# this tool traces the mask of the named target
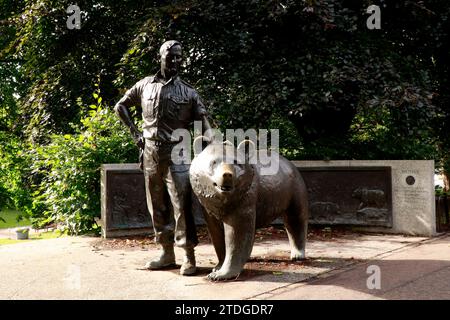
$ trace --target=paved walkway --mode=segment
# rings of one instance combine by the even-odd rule
[[[150,257],[158,254],[155,245],[148,245],[116,249],[102,245],[102,239],[89,237],[68,237],[0,246],[0,299],[196,299],[201,300],[224,299],[418,299],[450,299],[450,233],[435,238],[407,237],[396,235],[367,235],[355,234],[332,240],[321,240],[309,241],[307,245],[308,261],[301,263],[292,263],[288,260],[289,250],[287,239],[278,239],[267,241],[258,240],[255,244],[251,261],[246,264],[244,271],[236,281],[216,283],[209,282],[204,278],[217,261],[211,244],[200,244],[196,251],[200,274],[190,277],[181,277],[177,269],[158,271],[139,270]],[[371,265],[379,266],[380,274],[380,289],[367,289],[368,272],[367,267]],[[177,262],[181,265],[181,251],[177,248]]]

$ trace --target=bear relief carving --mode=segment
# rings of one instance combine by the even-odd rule
[[[253,246],[256,228],[268,226],[273,220],[282,216],[288,236],[291,250],[291,260],[297,260],[304,259],[308,220],[308,196],[304,181],[297,168],[285,158],[279,155],[279,168],[277,173],[272,175],[263,175],[259,172],[262,167],[260,163],[252,164],[249,145],[250,141],[245,141],[236,148],[228,142],[212,142],[200,153],[193,159],[190,169],[190,179],[193,191],[206,211],[205,218],[212,242],[218,258],[218,263],[207,278],[216,281],[237,278],[250,256]]]
[[[357,213],[357,218],[360,220],[378,220],[385,219],[387,215],[388,210],[385,208],[386,204],[386,198],[384,190],[374,189],[370,189],[361,187],[354,190],[351,197],[361,200],[359,206]]]
[[[140,190],[143,190],[139,186],[138,180],[135,178],[126,183],[124,183],[122,179],[119,184],[116,180],[116,189],[112,192],[111,199],[111,225],[115,228],[129,228],[149,225],[151,221],[148,212],[145,197],[140,196]],[[135,203],[137,205],[131,205],[131,203]]]
[[[313,202],[310,207],[310,213],[311,217],[320,222],[330,221],[334,221],[341,213],[341,211],[339,205],[335,203],[331,202]]]

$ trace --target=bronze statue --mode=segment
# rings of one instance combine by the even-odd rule
[[[190,171],[190,177],[192,189],[207,212],[205,218],[219,262],[208,276],[209,280],[222,280],[236,278],[242,270],[251,253],[254,241],[255,229],[269,225],[276,218],[282,215],[289,240],[291,249],[291,260],[305,259],[305,246],[307,234],[308,218],[308,196],[306,187],[302,177],[296,167],[289,161],[281,156],[274,157],[278,170],[274,170],[273,174],[263,174],[264,167],[260,161],[255,162],[249,161],[249,150],[240,148],[242,144],[236,148],[229,141],[222,143],[214,142],[210,144],[192,160]]]
[[[160,71],[155,75],[144,78],[129,89],[116,105],[115,110],[122,122],[129,128],[135,142],[141,150],[140,160],[145,179],[147,205],[152,217],[156,242],[162,245],[161,255],[146,264],[145,268],[153,270],[165,268],[175,265],[174,243],[186,251],[180,271],[181,275],[193,275],[196,271],[196,265],[194,249],[198,242],[194,220],[191,210],[191,189],[189,181],[189,165],[174,163],[171,158],[172,148],[181,141],[172,141],[172,133],[177,129],[188,129],[194,120],[201,120],[205,131],[210,129],[206,109],[197,92],[192,86],[179,78],[178,73],[182,60],[182,47],[180,42],[173,40],[164,43],[160,49]],[[142,110],[143,125],[142,133],[136,126],[129,111],[131,106],[140,106]],[[170,209],[173,208],[174,223],[171,218]]]

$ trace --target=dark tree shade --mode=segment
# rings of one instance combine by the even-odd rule
[[[2,38],[0,59],[16,61],[17,68],[3,63],[1,73],[20,70],[22,79],[17,109],[25,135],[33,141],[44,142],[49,133],[70,132],[79,115],[77,98],[89,99],[93,86],[99,79],[105,103],[112,105],[128,87],[141,78],[158,70],[157,51],[163,40],[176,38],[183,42],[187,58],[184,77],[198,88],[220,128],[265,128],[281,124],[283,147],[301,147],[305,158],[434,158],[438,140],[444,142],[449,127],[440,132],[442,119],[448,116],[448,22],[449,8],[444,0],[423,2],[409,1],[296,1],[292,0],[278,1],[224,1],[202,0],[168,1],[78,1],[82,14],[81,30],[68,30],[66,26],[66,9],[72,1],[23,1],[2,0],[2,21],[0,28],[9,36]],[[366,9],[371,3],[381,6],[382,30],[368,30]],[[12,93],[19,85],[6,77],[1,82],[11,102]]]

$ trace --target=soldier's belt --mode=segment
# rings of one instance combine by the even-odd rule
[[[178,143],[176,142],[167,142],[163,141],[146,139],[145,144],[156,149],[161,150],[170,150]]]

